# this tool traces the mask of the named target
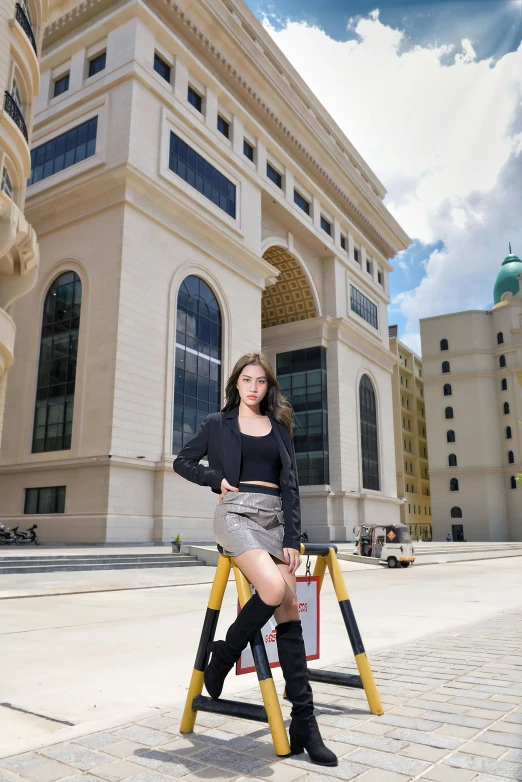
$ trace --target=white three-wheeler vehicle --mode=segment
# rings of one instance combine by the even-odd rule
[[[406,568],[415,561],[414,550],[408,527],[402,523],[386,525],[366,524],[353,528],[356,534],[354,554],[369,557],[374,557],[387,564],[389,568],[395,568],[399,566]]]

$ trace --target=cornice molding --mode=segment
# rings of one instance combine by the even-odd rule
[[[272,126],[282,133],[301,158],[310,166],[336,195],[342,206],[354,220],[364,227],[378,246],[386,258],[394,257],[398,251],[407,248],[409,239],[406,235],[397,239],[394,246],[382,235],[364,213],[306,147],[285,124],[276,113],[236,69],[233,65],[180,6],[170,0],[142,0],[146,5],[159,6],[167,17],[170,17],[187,32],[194,42],[206,49],[209,59],[214,61],[235,83],[246,98],[255,104]],[[54,42],[56,38],[71,31],[113,3],[109,0],[85,0],[47,26],[44,35],[44,47]],[[381,219],[387,222],[391,216],[387,217],[385,208],[377,197],[375,204],[369,194],[359,187],[361,193],[373,209],[377,210]],[[299,87],[288,73],[285,73],[285,79],[298,95]],[[354,177],[354,185],[358,187]]]

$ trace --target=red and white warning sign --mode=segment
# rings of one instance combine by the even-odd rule
[[[320,653],[319,645],[320,635],[319,631],[320,623],[320,586],[318,577],[298,576],[296,580],[297,595],[299,607],[299,617],[302,624],[307,660],[314,660],[319,659]],[[263,637],[270,667],[272,668],[280,665],[278,658],[276,638],[276,622],[273,616],[261,630]],[[251,650],[250,644],[243,652],[236,666],[236,675],[256,671]]]

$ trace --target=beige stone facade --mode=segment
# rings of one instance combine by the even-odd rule
[[[448,533],[456,540],[461,536],[468,541],[518,541],[522,539],[522,485],[515,481],[516,474],[522,471],[520,444],[520,423],[522,416],[522,295],[508,295],[490,311],[468,311],[421,320],[421,330],[428,434],[430,446],[430,472],[434,539],[443,541]]]
[[[432,540],[430,483],[429,478],[428,447],[425,412],[424,383],[422,375],[422,359],[398,339],[398,326],[389,326],[390,350],[399,360],[394,368],[393,385],[393,399],[397,480],[398,497],[403,500],[401,507],[401,521],[409,526],[411,536],[415,539]]]
[[[2,439],[7,373],[13,363],[16,326],[13,318],[16,301],[31,290],[36,283],[39,257],[35,233],[24,214],[26,182],[30,172],[30,156],[29,147],[33,123],[34,101],[39,92],[40,78],[38,55],[41,45],[43,25],[47,18],[48,0],[20,0],[20,3],[3,2],[0,8],[0,76],[3,98],[0,114],[0,447]]]
[[[19,358],[9,376],[3,449],[0,453],[0,516],[11,524],[37,521],[43,541],[124,542],[167,541],[179,531],[186,541],[211,541],[215,494],[183,480],[172,471],[177,437],[190,437],[192,415],[182,400],[218,387],[198,374],[197,391],[190,391],[187,366],[198,363],[197,373],[218,372],[221,404],[225,381],[240,354],[263,347],[273,363],[314,350],[326,360],[326,373],[305,370],[292,376],[292,400],[299,399],[309,445],[297,455],[309,479],[301,481],[303,525],[313,540],[351,539],[355,523],[398,520],[391,388],[394,359],[388,345],[389,260],[410,241],[382,204],[386,190],[241,1],[121,4],[103,0],[97,3],[53,5],[44,40],[41,95],[38,103],[33,147],[39,160],[51,155],[59,169],[46,176],[44,163],[34,166],[27,210],[40,238],[41,258],[38,284],[16,309]],[[219,312],[220,343],[215,355],[188,341],[193,317],[177,316],[186,280],[199,281]],[[49,348],[48,316],[57,328],[66,316],[70,363],[53,400],[42,363]],[[76,162],[66,166],[58,153],[58,140],[66,135],[75,145]],[[59,512],[30,513],[52,486]],[[47,316],[55,290],[62,299],[60,315]],[[361,380],[367,376],[371,390],[361,413]],[[65,303],[67,285],[77,298]],[[56,381],[62,369],[49,370]]]

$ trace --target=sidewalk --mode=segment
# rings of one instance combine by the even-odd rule
[[[364,692],[314,683],[316,711],[326,742],[339,755],[339,766],[333,769],[312,765],[306,755],[284,759],[275,758],[267,726],[217,715],[199,714],[195,733],[185,737],[178,734],[182,704],[157,710],[157,714],[86,735],[77,728],[65,728],[46,738],[47,746],[35,740],[32,751],[0,759],[0,782],[54,782],[59,779],[80,782],[161,782],[181,778],[187,782],[207,780],[271,780],[275,782],[323,782],[354,779],[363,782],[403,782],[420,779],[436,782],[505,782],[522,778],[522,611],[514,611],[449,632],[369,655],[385,711],[384,717],[369,715]],[[240,699],[260,702],[258,688],[241,694]],[[342,663],[337,670],[355,672],[355,665]],[[284,717],[288,717],[290,707],[282,700]]]

